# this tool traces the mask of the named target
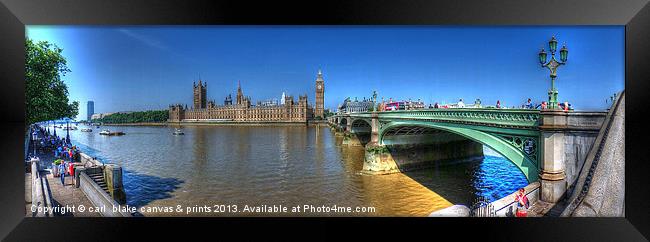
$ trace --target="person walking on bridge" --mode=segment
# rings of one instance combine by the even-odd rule
[[[458,103],[458,105],[457,103],[458,108],[464,108],[465,106],[465,105],[462,98],[461,98]]]
[[[523,106],[523,108],[528,109],[532,109],[533,107],[532,101],[531,98],[528,98],[526,103]]]

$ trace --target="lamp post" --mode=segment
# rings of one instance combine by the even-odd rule
[[[547,63],[547,52],[542,48],[538,54],[539,56],[539,61],[542,67],[548,68],[550,72],[551,82],[551,88],[548,93],[549,95],[549,109],[558,109],[558,103],[557,98],[558,92],[555,86],[555,79],[557,76],[557,68],[562,65],[565,65],[567,60],[568,54],[568,50],[565,43],[560,50],[560,58],[559,62],[555,57],[555,53],[557,48],[557,41],[554,35],[548,43],[551,54],[551,58]]]
[[[33,149],[34,153],[34,157],[36,157],[36,146],[38,137],[37,132],[35,129],[32,133]]]
[[[69,128],[69,120],[66,120],[66,143],[69,144],[70,144]]]

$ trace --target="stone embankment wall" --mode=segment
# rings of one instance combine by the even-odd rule
[[[625,95],[624,91],[619,97],[610,111],[592,149],[589,153],[578,179],[575,192],[571,196],[568,207],[563,211],[562,216],[593,217],[618,217],[625,216],[624,201],[625,203]]]
[[[114,208],[118,208],[119,204],[108,194],[97,185],[86,173],[82,172],[80,175],[80,188],[95,207],[103,208],[100,211],[101,215],[107,217],[130,217],[131,214],[123,212],[119,210],[115,211]]]
[[[112,209],[117,207],[121,204],[118,201],[122,203],[126,202],[126,195],[123,189],[122,178],[122,172],[121,167],[113,164],[103,164],[98,160],[91,157],[81,152],[81,162],[83,166],[76,170],[76,178],[80,188],[93,205],[100,208],[105,208],[99,213],[103,216],[108,217],[130,217],[131,214],[121,211]],[[92,171],[94,173],[102,173],[108,186],[108,192],[104,191],[95,181],[89,177],[87,173]]]
[[[584,163],[586,158],[594,143],[607,114],[603,112],[576,112],[568,114],[567,123],[570,130],[564,133],[565,145],[565,170],[567,182],[570,187],[576,180],[579,172]]]
[[[492,202],[487,206],[492,206],[494,209],[494,216],[501,217],[514,217],[516,212],[517,204],[515,201],[515,198],[518,191],[515,192],[496,201]],[[434,212],[429,215],[429,217],[469,217],[471,213],[471,209],[464,205],[455,205],[450,207],[440,210]],[[525,187],[525,192],[530,204],[531,205],[539,200],[540,194],[540,182],[533,182]]]
[[[80,153],[80,160],[82,164],[83,165],[87,167],[98,166],[102,166],[103,164],[102,162],[84,153]]]
[[[573,184],[577,178],[580,169],[583,165],[587,155],[589,151],[593,145],[597,136],[597,133],[579,132],[581,133],[569,133],[565,134],[565,151],[566,169],[565,171],[567,179],[567,184]]]
[[[511,217],[515,216],[517,206],[517,202],[515,202],[515,198],[518,191],[517,191],[509,195],[491,203],[494,208],[497,217]],[[531,205],[538,201],[540,196],[540,182],[533,182],[525,187],[525,193],[529,201],[530,206]]]
[[[31,163],[31,201],[32,207],[30,211],[36,211],[31,213],[32,217],[54,217],[53,212],[52,196],[49,189],[49,185],[47,182],[47,178],[41,175],[40,165],[38,160],[32,160]]]

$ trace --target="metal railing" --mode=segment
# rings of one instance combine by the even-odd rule
[[[470,217],[496,217],[496,211],[493,204],[491,203],[487,197],[481,196],[476,198],[474,203],[470,209]]]

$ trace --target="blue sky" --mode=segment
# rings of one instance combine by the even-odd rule
[[[28,26],[26,32],[29,39],[49,41],[62,48],[71,72],[63,78],[68,85],[71,98],[80,102],[79,118],[86,117],[86,101],[94,100],[96,113],[164,109],[173,103],[192,104],[192,82],[200,78],[208,82],[208,98],[220,103],[229,94],[236,94],[237,82],[241,81],[244,94],[253,97],[253,102],[280,97],[283,91],[293,95],[308,94],[310,104],[314,104],[314,82],[318,68],[323,70],[326,88],[325,107],[334,109],[346,97],[362,99],[376,90],[381,97],[404,100],[420,98],[427,103],[450,103],[462,98],[468,103],[480,97],[484,105],[494,105],[498,99],[505,106],[519,105],[529,97],[538,103],[546,99],[550,84],[549,71],[538,64],[537,54],[554,34],[560,42],[558,48],[566,42],[569,52],[568,64],[559,68],[556,84],[559,90],[559,101],[569,101],[577,110],[602,110],[606,108],[605,98],[624,89],[624,26],[593,26],[581,27],[563,26],[505,27],[471,26],[302,26],[298,27],[274,26]]]

